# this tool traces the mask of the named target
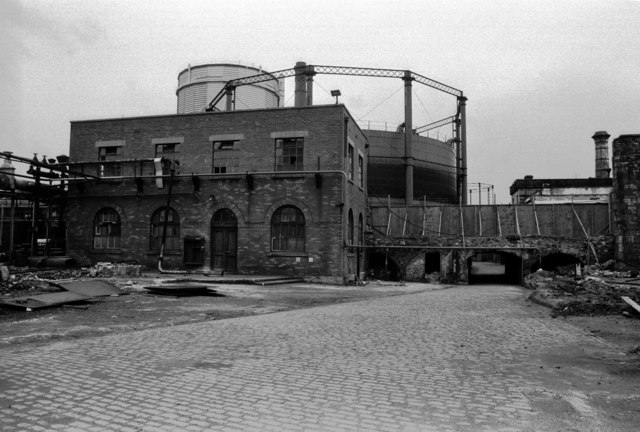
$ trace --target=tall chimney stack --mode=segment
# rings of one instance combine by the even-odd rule
[[[595,142],[595,172],[596,178],[609,178],[611,169],[610,167],[608,151],[608,140],[610,136],[606,131],[599,131],[594,134],[592,138]]]
[[[294,68],[296,72],[295,79],[294,104],[295,107],[302,107],[307,106],[307,78],[304,73],[306,69],[306,62],[297,62]]]

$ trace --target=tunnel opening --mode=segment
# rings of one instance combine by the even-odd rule
[[[440,252],[426,252],[424,258],[424,264],[425,268],[424,270],[425,274],[439,273],[441,268],[441,257]]]
[[[509,253],[497,251],[485,252],[477,253],[467,259],[469,280],[469,284],[522,284],[523,280],[523,276],[522,259],[516,255]]]
[[[401,273],[399,267],[388,254],[380,252],[373,252],[369,254],[368,260],[369,266],[368,274],[370,278],[391,281],[396,281],[400,280]]]

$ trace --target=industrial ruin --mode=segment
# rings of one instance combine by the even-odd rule
[[[511,205],[467,203],[466,99],[462,91],[408,70],[311,65],[299,61],[293,68],[272,72],[231,63],[190,66],[178,74],[177,114],[71,121],[69,156],[37,159],[3,152],[0,178],[1,198],[0,235],[4,260],[14,266],[94,265],[102,262],[133,263],[162,272],[227,274],[285,275],[331,282],[356,283],[369,277],[410,280],[440,280],[458,284],[473,281],[473,262],[486,261],[504,264],[504,280],[519,284],[531,272],[568,263],[589,264],[615,259],[637,267],[639,226],[637,198],[640,135],[625,135],[613,140],[613,161],[610,169],[607,132],[595,133],[596,177],[584,179],[536,179],[529,175],[511,185]],[[404,122],[393,130],[376,130],[358,122],[332,91],[336,104],[314,105],[314,77],[320,73],[404,81]],[[454,109],[448,117],[424,126],[413,125],[412,87],[420,84],[452,96]],[[295,79],[294,106],[284,107],[284,79]],[[450,125],[453,136],[444,140],[425,135],[429,130]]]

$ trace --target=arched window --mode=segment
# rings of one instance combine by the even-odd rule
[[[94,219],[94,228],[93,245],[94,249],[119,249],[121,246],[121,221],[118,212],[112,208],[104,208],[98,211]]]
[[[305,219],[303,213],[297,208],[293,206],[284,206],[277,209],[272,216],[271,225],[271,250],[276,251],[288,251],[303,252],[305,249]]]
[[[358,235],[357,233],[358,239],[358,244],[363,246],[364,242],[364,232],[363,221],[363,217],[362,213],[359,214],[358,223]]]
[[[350,244],[354,244],[354,219],[353,212],[350,208],[348,214],[348,234],[347,243]]]
[[[180,251],[180,220],[178,214],[174,209],[170,208],[166,211],[167,207],[161,207],[155,211],[152,215],[150,223],[150,250],[159,252],[161,247],[163,228],[166,216],[167,227],[165,243],[165,251]]]

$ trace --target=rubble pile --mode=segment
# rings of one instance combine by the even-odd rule
[[[531,300],[551,307],[553,316],[580,315],[602,315],[621,314],[631,317],[640,318],[640,314],[628,305],[621,297],[626,296],[637,302],[640,302],[640,280],[634,272],[606,270],[604,265],[585,266],[581,274],[568,275],[565,268],[555,272],[539,270],[525,277],[525,286],[536,291],[530,296]]]
[[[31,295],[36,293],[57,292],[62,290],[55,286],[49,284],[49,280],[58,280],[75,279],[81,277],[82,271],[78,269],[62,269],[60,270],[41,271],[35,272],[9,273],[3,271],[2,280],[0,280],[0,297],[11,297],[27,295]]]
[[[137,264],[118,263],[100,262],[89,269],[89,275],[92,277],[140,277],[142,273],[142,266]]]
[[[83,278],[91,278],[100,277],[104,278],[115,277],[142,277],[141,265],[121,263],[104,263],[99,263],[89,268],[65,268],[49,270],[25,271],[10,267],[4,266],[0,266],[0,297],[20,297],[20,296],[62,291],[62,289],[48,282],[50,281],[73,280]]]

